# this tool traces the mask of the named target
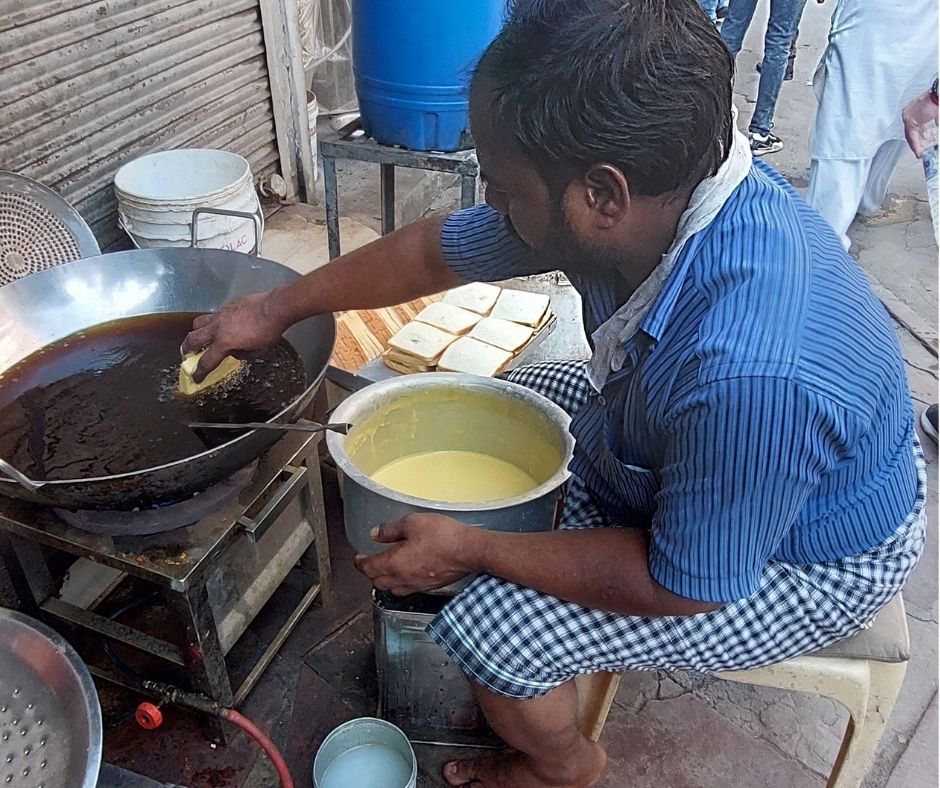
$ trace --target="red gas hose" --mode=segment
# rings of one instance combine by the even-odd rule
[[[222,718],[239,727],[255,740],[267,754],[274,766],[280,780],[281,788],[294,788],[294,784],[285,761],[280,752],[266,734],[262,731],[250,720],[232,708],[224,708],[221,712]]]
[[[269,757],[277,772],[280,782],[281,788],[294,788],[294,784],[284,759],[272,741],[250,720],[235,710],[222,706],[219,702],[197,693],[188,692],[172,685],[145,679],[141,683],[144,688],[160,697],[163,701],[219,717],[237,726],[255,740]],[[140,703],[137,712],[137,721],[143,727],[151,729],[161,726],[163,720],[159,708],[148,702]]]

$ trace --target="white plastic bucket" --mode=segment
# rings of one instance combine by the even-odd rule
[[[211,149],[177,149],[145,155],[122,166],[115,175],[114,184],[118,205],[119,223],[138,248],[191,246],[193,210],[200,208],[229,210],[257,216],[263,230],[263,217],[254,187],[250,166],[247,160],[231,152]],[[248,252],[256,245],[254,219],[209,214],[198,217],[197,246]]]

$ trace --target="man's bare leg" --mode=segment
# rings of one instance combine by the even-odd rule
[[[508,698],[494,693],[473,682],[473,689],[491,727],[516,753],[499,758],[485,758],[447,763],[442,771],[445,779],[452,787],[469,784],[475,788],[582,788],[595,784],[605,770],[607,758],[603,748],[582,736],[577,727],[577,692],[574,680],[570,680],[542,697],[524,700]]]

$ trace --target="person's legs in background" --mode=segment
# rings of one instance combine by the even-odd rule
[[[700,6],[712,22],[717,22],[717,12],[719,0],[699,0]]]
[[[806,199],[826,220],[834,230],[847,250],[851,245],[846,232],[857,214],[871,215],[881,210],[891,178],[898,163],[907,150],[907,144],[902,140],[889,140],[880,146],[872,159],[814,159],[811,163],[809,182]]]
[[[784,77],[784,81],[789,81],[793,79],[795,62],[799,35],[799,30],[798,27],[791,41],[786,69]]]
[[[868,183],[873,159],[848,160],[844,159],[812,159],[809,182],[806,199],[823,217],[833,229],[842,242],[847,251],[851,243],[846,233],[857,212]]]
[[[727,15],[722,24],[721,35],[732,56],[736,58],[742,46],[744,37],[750,25],[758,0],[730,0]]]
[[[878,149],[872,161],[867,181],[859,203],[858,213],[867,216],[877,213],[882,209],[890,181],[897,166],[903,156],[909,154],[908,144],[903,140],[888,140]]]
[[[771,132],[775,107],[784,78],[787,63],[806,0],[771,0],[769,20],[764,42],[764,53],[755,110],[749,126],[753,153],[757,155],[775,152],[783,147],[782,141]]]
[[[794,72],[795,60],[797,52],[797,43],[799,35],[798,29],[791,42],[789,54],[787,61],[786,69],[784,75],[784,81],[791,81],[794,76]],[[756,68],[759,74],[762,68],[762,61],[758,61]]]

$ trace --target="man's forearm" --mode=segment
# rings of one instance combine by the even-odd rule
[[[313,315],[346,310],[387,307],[457,286],[462,282],[446,264],[440,246],[440,232],[444,217],[433,217],[407,226],[337,259],[293,282],[271,292],[270,308],[278,322],[290,325]]]
[[[512,534],[476,529],[467,541],[467,554],[464,558],[469,571],[486,573],[580,605],[626,615],[647,616],[692,615],[718,609],[721,605],[700,602],[676,595],[656,582],[648,571],[648,533],[636,528],[597,528],[564,530],[535,534]]]

